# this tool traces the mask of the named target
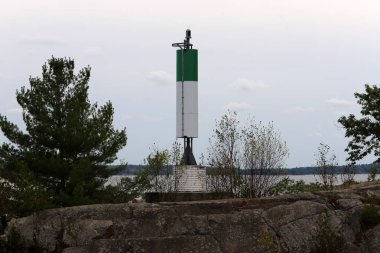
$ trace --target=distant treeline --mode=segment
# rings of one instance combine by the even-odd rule
[[[311,167],[299,167],[286,169],[284,170],[284,174],[291,175],[314,175],[317,168],[315,167],[309,166]],[[119,175],[135,175],[139,173],[142,169],[146,167],[145,165],[128,165],[124,170],[119,173]],[[377,166],[378,171],[380,174],[380,164],[361,164],[355,166],[355,173],[358,174],[368,174],[369,170],[370,170],[371,166]],[[343,172],[343,170],[344,166],[337,166],[336,169],[336,173],[339,174]],[[169,166],[166,171],[171,174],[172,174],[173,170],[173,166]],[[250,174],[250,171],[246,170],[242,170],[243,175],[244,174]],[[206,169],[209,170],[209,168]]]
[[[313,167],[309,166],[311,167],[299,167],[287,169],[287,174],[290,175],[306,175],[315,174],[317,167]],[[361,164],[355,166],[355,173],[358,174],[368,174],[370,169],[372,166],[376,166],[378,170],[379,174],[380,172],[379,167],[380,169],[380,164]],[[336,169],[336,173],[339,174],[343,172],[344,166],[337,166]]]

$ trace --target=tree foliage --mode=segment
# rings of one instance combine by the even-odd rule
[[[228,111],[228,113],[222,116],[221,120],[216,122],[216,128],[212,131],[214,132],[212,137],[209,141],[207,164],[210,167],[207,185],[210,191],[219,192],[233,192],[236,194],[239,190],[239,186],[241,183],[240,162],[239,157],[239,149],[240,135],[239,122],[237,118],[237,113]]]
[[[183,168],[183,163],[181,151],[181,146],[178,142],[174,142],[171,150],[165,149],[161,150],[155,146],[153,147],[151,152],[145,160],[146,167],[143,171],[148,175],[149,180],[151,184],[151,190],[158,192],[172,192],[176,190],[177,183],[181,176],[181,172]]]
[[[363,118],[358,118],[352,114],[340,117],[338,121],[346,130],[345,137],[351,138],[346,149],[349,155],[347,160],[355,162],[372,153],[376,156],[380,156],[380,88],[375,85],[371,86],[366,84],[364,93],[356,93],[354,94],[357,99],[357,103],[362,107],[361,112]]]
[[[368,177],[368,181],[371,182],[375,181],[377,176],[378,170],[377,166],[376,165],[372,165],[369,172]]]
[[[336,156],[332,150],[331,149],[329,145],[322,143],[320,143],[317,153],[315,154],[316,164],[316,174],[321,182],[325,190],[332,190],[334,184],[337,180],[336,167],[338,164]]]
[[[15,190],[23,186],[17,181],[21,174],[25,173],[31,177],[36,187],[40,187],[46,199],[52,200],[53,205],[62,206],[95,202],[97,192],[102,188],[106,178],[117,171],[107,168],[106,164],[112,163],[116,159],[117,152],[126,144],[127,138],[125,129],[121,130],[115,130],[112,124],[114,111],[111,102],[107,102],[105,105],[91,104],[88,97],[90,74],[90,67],[86,67],[80,70],[78,74],[74,74],[74,61],[70,59],[52,57],[42,68],[42,77],[29,77],[29,87],[23,87],[16,92],[17,103],[21,106],[23,119],[27,130],[23,132],[17,125],[7,120],[6,116],[0,115],[0,128],[9,142],[2,144],[0,148],[0,177],[15,185]]]
[[[341,179],[342,185],[343,185],[347,186],[355,183],[355,182],[356,166],[353,164],[351,163],[347,163],[349,164],[344,165],[341,172]]]
[[[248,171],[248,172],[244,178],[248,188],[248,195],[251,197],[259,197],[268,195],[280,180],[279,175],[283,174],[283,169],[285,165],[285,158],[287,158],[289,153],[286,142],[282,141],[280,133],[275,130],[272,122],[267,125],[262,124],[261,122],[257,123],[252,120],[251,121],[248,126],[242,130],[242,138],[243,142],[242,153],[242,168]]]
[[[221,121],[217,121],[213,136],[210,140],[210,146],[208,150],[208,160],[209,172],[207,186],[211,191],[222,192],[233,192],[236,197],[258,197],[271,195],[276,184],[280,181],[280,177],[282,170],[285,165],[285,160],[288,156],[288,150],[286,144],[281,138],[279,132],[275,130],[272,122],[267,125],[250,120],[248,125],[242,128],[237,118],[237,114],[233,112],[229,112],[222,116]]]

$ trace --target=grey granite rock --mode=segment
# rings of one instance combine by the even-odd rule
[[[88,252],[223,252],[289,252],[296,253],[313,252],[317,242],[315,238],[319,230],[321,217],[328,214],[329,220],[328,225],[336,234],[344,239],[344,252],[380,252],[380,225],[363,231],[360,225],[359,219],[364,203],[380,198],[380,186],[369,186],[362,189],[344,190],[332,192],[304,193],[257,199],[231,199],[191,202],[165,203],[135,203],[94,205],[45,210],[35,215],[12,220],[7,227],[5,237],[13,227],[21,235],[26,247],[31,246],[33,241],[37,241],[45,252],[83,253]]]

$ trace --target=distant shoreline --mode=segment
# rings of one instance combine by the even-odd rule
[[[316,175],[315,170],[316,172],[317,167],[310,166],[308,167],[304,167],[288,168],[284,169],[286,175]],[[127,165],[125,169],[119,173],[117,174],[120,175],[135,175],[139,173],[144,167],[147,167],[144,165]],[[371,167],[372,166],[377,166],[378,172],[379,174],[380,172],[380,164],[361,164],[355,166],[355,174],[368,174]],[[343,172],[344,166],[341,165],[336,167],[336,174],[342,174]],[[172,171],[173,166],[169,166],[169,171]],[[243,173],[248,171],[242,170]]]

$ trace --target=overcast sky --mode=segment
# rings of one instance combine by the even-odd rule
[[[380,1],[362,0],[301,0],[197,1],[174,1],[168,0],[152,1],[112,0],[106,1],[0,0],[0,112],[18,125],[22,123],[21,113],[15,98],[15,90],[28,85],[28,76],[40,76],[42,65],[53,55],[57,57],[69,57],[75,60],[77,70],[88,65],[92,68],[90,84],[90,100],[102,104],[111,99],[115,109],[114,125],[118,128],[127,127],[128,144],[119,154],[119,158],[131,164],[141,164],[153,143],[162,148],[169,148],[175,140],[175,51],[170,44],[183,40],[186,29],[191,28],[194,46],[199,52],[199,138],[194,141],[194,151],[196,158],[207,151],[208,142],[216,121],[229,109],[237,111],[242,124],[250,117],[263,122],[273,121],[275,128],[280,131],[289,148],[290,156],[287,162],[288,167],[315,165],[314,155],[320,142],[330,145],[335,151],[341,165],[347,156],[344,151],[348,141],[337,123],[339,116],[360,112],[352,93],[364,91],[364,83],[378,84],[380,76]],[[374,157],[369,157],[361,162],[372,162]],[[0,141],[6,140],[0,133]]]

